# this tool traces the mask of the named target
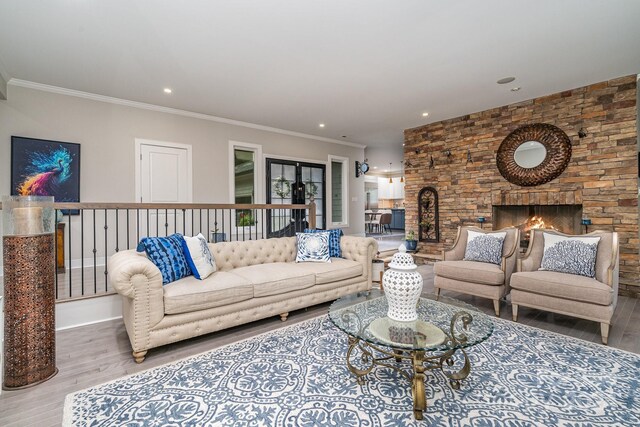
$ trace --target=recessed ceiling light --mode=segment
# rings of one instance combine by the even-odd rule
[[[325,126],[325,124],[324,123],[320,123],[319,126],[320,128],[324,128]]]
[[[405,146],[405,143],[402,143],[402,146]]]
[[[510,91],[515,92],[519,91],[522,88],[520,87],[514,87],[510,89]]]
[[[373,169],[377,169],[378,167],[377,166],[373,166]]]
[[[172,92],[172,89],[168,88],[164,88],[164,93],[169,94],[173,93]]]
[[[497,81],[497,84],[505,84],[513,82],[515,79],[515,77],[504,77],[506,78],[502,78]]]
[[[426,117],[430,114],[427,112],[423,112],[422,115],[424,117]]]

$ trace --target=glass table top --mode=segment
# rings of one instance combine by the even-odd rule
[[[330,306],[329,317],[336,326],[347,334],[370,343],[405,350],[432,351],[444,351],[473,346],[489,338],[493,332],[494,325],[491,318],[474,307],[461,301],[441,296],[437,302],[434,295],[422,295],[417,305],[418,320],[413,322],[401,322],[392,320],[387,317],[387,301],[384,293],[378,290],[371,290],[341,297]]]

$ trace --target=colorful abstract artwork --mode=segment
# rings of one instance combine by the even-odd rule
[[[44,140],[12,136],[11,192],[12,195],[55,196],[55,202],[79,202],[80,190],[80,144]]]

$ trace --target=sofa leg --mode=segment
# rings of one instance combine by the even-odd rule
[[[280,314],[281,321],[286,321],[289,313],[287,312],[283,313]]]
[[[496,316],[496,317],[500,317],[500,301],[498,300],[493,300],[494,309]]]
[[[435,288],[435,291],[436,301],[440,300],[439,299],[441,289],[439,288]]]
[[[518,316],[518,305],[516,304],[512,304],[512,317],[514,322],[517,322]]]
[[[601,335],[602,343],[606,345],[608,344],[608,337],[610,324],[604,322],[600,324],[601,328]]]
[[[140,352],[133,351],[133,356],[136,363],[142,363],[144,360],[147,353],[146,349],[145,351],[138,351]]]

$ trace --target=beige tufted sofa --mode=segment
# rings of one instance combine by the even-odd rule
[[[218,271],[201,282],[191,276],[163,286],[160,270],[146,257],[131,250],[118,252],[109,259],[108,266],[113,287],[123,298],[123,317],[136,362],[141,363],[149,349],[275,315],[280,315],[283,322],[290,311],[332,300],[347,294],[370,289],[372,260],[377,251],[377,242],[371,238],[343,236],[341,240],[342,258],[332,258],[332,263],[295,263],[296,249],[296,238],[292,237],[209,244]]]

